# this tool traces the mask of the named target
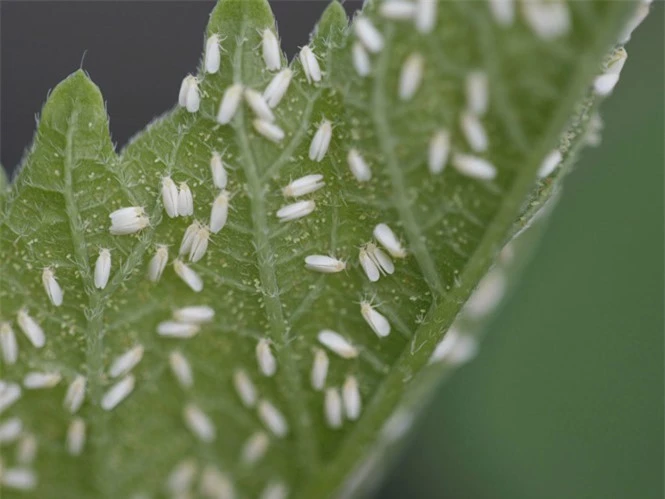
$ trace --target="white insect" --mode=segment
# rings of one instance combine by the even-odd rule
[[[271,403],[265,400],[261,400],[258,404],[258,413],[259,417],[265,426],[276,436],[281,438],[287,434],[289,429],[286,420],[281,412]]]
[[[332,125],[330,121],[324,119],[320,125],[312,140],[309,150],[309,159],[318,162],[322,161],[328,150],[332,136]]]
[[[45,345],[45,336],[42,328],[28,313],[25,309],[20,309],[17,315],[17,320],[19,327],[34,347],[41,348]]]
[[[359,76],[364,77],[368,76],[371,71],[371,61],[369,55],[363,45],[359,42],[354,42],[352,49],[352,61],[354,68]]]
[[[220,45],[220,40],[218,35],[214,34],[207,39],[205,53],[204,67],[206,73],[213,74],[217,73],[220,67],[221,58]]]
[[[23,386],[28,389],[42,389],[51,388],[57,385],[62,379],[60,373],[54,372],[28,372],[23,379]]]
[[[210,418],[196,405],[192,403],[188,403],[183,410],[183,417],[186,425],[191,432],[200,440],[205,443],[209,443],[215,440],[216,436],[216,430]]]
[[[111,378],[116,378],[128,373],[142,360],[144,352],[144,347],[141,345],[137,345],[114,359],[109,369],[109,374]]]
[[[288,489],[286,485],[281,482],[270,482],[264,489],[258,499],[286,499],[288,495]]]
[[[228,219],[229,201],[230,197],[228,191],[222,190],[218,195],[213,202],[210,217],[210,231],[216,234],[225,226]]]
[[[321,70],[317,58],[309,46],[305,45],[300,51],[299,58],[306,78],[309,83],[321,81],[322,75]]]
[[[414,97],[422,82],[424,69],[424,57],[419,53],[414,53],[409,55],[403,64],[400,72],[398,92],[399,98],[404,101],[409,101]]]
[[[441,342],[437,346],[430,359],[430,362],[435,362],[444,361],[453,365],[459,365],[467,362],[477,355],[478,349],[477,340],[468,334],[463,334],[458,330],[451,328],[446,334]]]
[[[327,425],[331,428],[336,429],[341,427],[343,419],[342,414],[342,400],[338,390],[335,388],[329,388],[325,390],[324,405],[324,413]]]
[[[538,177],[543,178],[548,177],[562,161],[562,154],[558,149],[554,149],[544,158],[538,171]]]
[[[188,112],[193,113],[198,112],[200,105],[200,93],[198,84],[198,80],[196,78],[192,78],[188,87],[185,102],[185,106]]]
[[[379,9],[379,12],[382,17],[392,20],[412,20],[416,12],[416,4],[411,1],[405,0],[392,0],[382,3]]]
[[[285,197],[297,197],[311,193],[325,186],[325,182],[323,182],[323,175],[319,174],[310,174],[291,181],[288,185],[282,189],[282,192]]]
[[[350,169],[353,175],[357,181],[362,182],[366,182],[370,180],[372,176],[370,168],[364,159],[356,149],[352,147],[349,151],[347,155],[347,161]]]
[[[178,214],[181,216],[189,216],[193,215],[193,199],[191,191],[187,183],[183,182],[179,184],[178,201]]]
[[[175,467],[171,471],[168,476],[166,482],[166,489],[171,493],[173,498],[183,498],[189,496],[188,492],[191,487],[197,472],[197,465],[193,458],[186,458],[177,463]]]
[[[284,131],[277,125],[268,121],[260,119],[254,119],[252,123],[256,131],[261,135],[269,140],[273,142],[280,142],[284,139],[285,135]]]
[[[86,389],[86,378],[81,375],[77,375],[69,385],[62,405],[72,414],[76,413],[80,408],[84,401]]]
[[[174,376],[179,385],[185,389],[193,387],[193,376],[191,366],[185,356],[180,351],[172,351],[169,355],[169,365]]]
[[[276,214],[280,222],[290,221],[305,217],[310,214],[315,210],[316,206],[315,202],[311,200],[300,201],[284,206],[278,210]]]
[[[110,233],[113,235],[126,235],[135,233],[140,231],[149,225],[149,220],[146,215],[143,207],[127,207],[116,210],[109,215],[111,222]]]
[[[177,321],[165,321],[158,324],[157,329],[158,335],[166,337],[185,339],[195,336],[200,330],[200,326],[196,324],[176,322]]]
[[[155,282],[159,281],[168,261],[168,248],[164,245],[158,245],[155,253],[150,261],[148,269],[148,277],[150,281]]]
[[[262,38],[262,54],[267,70],[272,71],[280,69],[281,65],[281,57],[279,43],[275,35],[272,30],[267,28],[263,31]]]
[[[20,385],[13,383],[7,382],[3,382],[0,386],[0,413],[18,401],[22,393]]]
[[[182,81],[179,93],[179,99],[178,99],[180,107],[187,107],[187,99],[189,91],[193,83],[196,83],[196,78],[191,75],[187,75]]]
[[[13,442],[18,439],[23,429],[23,424],[20,418],[14,417],[3,421],[0,425],[0,444],[4,444],[8,443]]]
[[[361,314],[366,322],[378,337],[381,338],[387,337],[391,331],[391,327],[389,322],[385,316],[380,313],[372,306],[370,302],[365,301],[361,301],[360,307],[361,309]]]
[[[317,392],[324,388],[327,376],[329,364],[329,360],[327,355],[323,349],[317,349],[314,355],[314,359],[312,367],[310,380],[312,386]]]
[[[567,5],[564,0],[529,0],[521,3],[523,16],[526,23],[536,36],[546,41],[549,41],[565,35],[570,31],[571,25],[570,13]]]
[[[496,167],[488,161],[480,157],[464,154],[455,154],[452,159],[452,164],[460,174],[479,180],[491,180],[495,178],[497,173]]]
[[[444,129],[439,129],[434,133],[429,142],[428,159],[428,165],[429,171],[433,174],[440,174],[444,169],[447,163],[450,151],[450,135],[448,131]]]
[[[98,257],[95,264],[94,277],[94,283],[96,288],[101,289],[105,288],[109,280],[111,265],[111,255],[109,249],[100,249]]]
[[[381,274],[377,265],[374,260],[367,251],[366,247],[362,247],[359,252],[359,262],[365,274],[370,281],[371,282],[375,282],[379,280]]]
[[[476,115],[466,111],[462,113],[460,120],[461,129],[469,145],[474,152],[483,152],[487,150],[488,146],[488,138],[484,127],[482,123]]]
[[[271,350],[270,343],[267,339],[263,338],[257,344],[255,350],[257,362],[262,375],[270,377],[274,375],[277,369],[277,362]]]
[[[395,442],[404,436],[408,431],[412,425],[414,418],[412,414],[403,409],[398,409],[398,411],[393,414],[384,425],[381,430],[381,437],[388,442]]]
[[[222,98],[216,119],[219,124],[226,125],[233,119],[238,109],[243,93],[243,88],[242,84],[236,83],[228,87],[225,91]]]
[[[415,24],[418,31],[423,34],[430,33],[435,27],[437,19],[437,0],[416,0],[417,4],[415,16]]]
[[[488,0],[490,11],[496,23],[502,27],[509,27],[514,23],[515,15],[515,0]]]
[[[6,488],[18,490],[33,490],[37,485],[37,477],[32,469],[16,467],[14,468],[4,468],[0,477],[0,483]]]
[[[361,248],[359,254],[359,261],[362,268],[368,278],[371,282],[377,282],[381,275],[389,275],[394,273],[395,268],[393,263],[389,256],[386,254],[373,243],[368,243]]]
[[[607,65],[605,72],[594,80],[594,90],[597,95],[606,96],[611,93],[618,82],[622,70],[627,58],[627,54],[624,48],[620,48],[613,56],[611,60]]]
[[[0,323],[0,346],[2,353],[3,362],[8,365],[12,365],[16,363],[18,356],[18,345],[14,331],[9,322]]]
[[[256,117],[267,122],[271,122],[275,121],[275,117],[270,107],[264,99],[261,93],[253,89],[247,88],[244,92],[244,96],[247,103],[254,113]]]
[[[236,498],[233,485],[231,481],[227,476],[217,469],[210,465],[207,465],[204,469],[201,475],[200,488],[200,492],[204,497],[212,499],[232,499]]]
[[[322,255],[310,255],[305,258],[305,267],[309,270],[324,273],[335,273],[340,272],[346,269],[346,263],[333,257]]]
[[[351,359],[357,357],[359,353],[358,351],[351,343],[338,333],[332,330],[326,330],[321,330],[318,334],[318,339],[321,344],[339,356],[345,359]]]
[[[483,71],[479,70],[475,70],[468,73],[466,79],[465,88],[467,104],[467,108],[473,115],[480,116],[484,115],[487,111],[489,103],[489,88],[487,74]]]
[[[245,464],[250,465],[254,464],[264,457],[268,449],[270,441],[268,436],[264,431],[259,431],[250,436],[243,446],[241,453],[241,459]]]
[[[342,396],[346,417],[350,420],[357,420],[360,415],[362,407],[361,395],[360,392],[358,382],[355,376],[349,375],[345,381],[342,390]]]
[[[265,89],[263,93],[263,98],[271,108],[275,108],[279,104],[289,88],[293,73],[291,69],[287,68],[277,73]]]
[[[199,274],[195,272],[192,268],[187,265],[180,259],[176,259],[173,264],[176,274],[180,277],[182,281],[186,284],[195,292],[200,292],[203,288],[203,282]]]
[[[197,306],[189,306],[175,310],[173,314],[174,319],[180,322],[198,324],[209,322],[214,318],[215,312],[210,306],[204,305]]]
[[[475,318],[485,316],[497,307],[505,293],[507,285],[506,278],[502,271],[497,268],[495,268],[482,279],[464,307],[465,313],[469,314]]]
[[[189,252],[189,260],[192,262],[198,262],[205,254],[207,250],[210,234],[210,230],[205,226],[201,225],[195,233],[192,242],[191,248]]]
[[[633,15],[624,28],[619,38],[619,44],[625,44],[631,39],[632,33],[644,20],[650,11],[651,0],[643,0],[638,5]]]
[[[77,456],[82,453],[86,438],[86,425],[83,419],[79,418],[74,418],[69,425],[67,433],[66,442],[67,451],[70,455]]]
[[[103,396],[101,400],[101,406],[104,410],[109,411],[113,409],[130,395],[134,388],[135,384],[135,377],[130,374],[109,388]]]
[[[228,181],[228,176],[223,162],[221,156],[218,152],[213,152],[210,162],[210,168],[214,186],[219,189],[223,189],[226,188]]]
[[[248,375],[242,370],[239,369],[234,371],[233,380],[234,386],[239,397],[246,407],[252,407],[255,405],[257,396],[255,387]]]
[[[24,434],[19,442],[17,447],[16,458],[18,463],[25,465],[30,464],[34,461],[37,451],[37,440],[35,436],[31,434]]]
[[[164,207],[167,214],[170,218],[178,217],[178,190],[176,185],[172,179],[168,176],[162,178],[162,198]]]
[[[377,240],[388,252],[393,258],[403,258],[407,256],[407,252],[403,247],[401,243],[390,227],[386,223],[381,223],[376,225],[373,231],[373,235]]]
[[[358,39],[370,53],[378,53],[384,48],[384,40],[382,35],[370,21],[364,17],[358,17],[354,23],[354,30]]]
[[[63,297],[63,291],[56,279],[53,270],[49,267],[43,269],[42,276],[42,282],[45,290],[49,299],[55,307],[62,305]]]

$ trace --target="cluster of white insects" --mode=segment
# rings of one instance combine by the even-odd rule
[[[468,72],[465,83],[466,107],[459,117],[459,127],[472,153],[452,153],[451,134],[446,128],[435,129],[430,138],[426,161],[431,174],[441,174],[449,161],[459,173],[481,180],[493,180],[498,169],[481,155],[491,146],[482,120],[489,108],[490,92],[488,77],[481,69]],[[286,94],[294,75],[292,68],[282,68],[282,57],[277,36],[267,27],[261,34],[262,57],[267,71],[276,72],[263,92],[235,82],[222,95],[215,120],[221,125],[229,125],[244,101],[253,114],[252,126],[261,137],[278,144],[287,136],[273,113]],[[330,352],[342,359],[356,359],[360,350],[343,335],[330,329],[321,329],[316,338],[322,347],[314,350],[310,376],[311,388],[323,393],[322,410],[326,424],[334,430],[360,417],[363,399],[356,375],[347,374],[341,387],[327,386]],[[211,184],[219,191],[211,206],[208,222],[192,221],[183,234],[177,257],[172,262],[174,272],[194,293],[203,290],[203,279],[185,260],[195,264],[205,256],[211,236],[218,233],[226,226],[232,196],[227,188],[229,174],[220,153],[214,152],[210,159]],[[232,384],[243,406],[254,409],[265,428],[250,434],[241,451],[240,460],[249,466],[257,463],[268,453],[271,437],[282,438],[289,434],[288,420],[272,402],[263,398],[246,370],[235,369]],[[359,249],[358,264],[371,284],[396,271],[394,261],[407,257],[407,251],[391,227],[380,222]],[[0,481],[6,487],[29,490],[36,486],[37,478],[31,467],[37,452],[37,438],[25,429],[20,418],[13,417],[0,422],[0,444],[17,441],[17,467],[2,469]],[[166,480],[168,492],[174,496],[189,491],[196,476],[200,474],[200,491],[208,497],[234,498],[234,486],[229,477],[211,464],[201,468],[189,457],[178,463]],[[547,41],[564,35],[571,30],[570,12],[564,0],[520,2],[523,21],[540,38]],[[113,382],[100,399],[101,409],[111,412],[133,392],[137,380],[132,373],[144,358],[144,345],[137,344],[111,360],[106,374]],[[419,33],[428,33],[436,26],[437,2],[433,0],[387,0],[379,5],[378,14],[388,21],[413,23]],[[354,40],[350,49],[351,61],[359,78],[372,75],[372,57],[381,52],[386,44],[382,34],[367,17],[360,16],[353,23]],[[73,456],[82,454],[86,441],[86,422],[77,415],[85,400],[87,377],[77,373],[69,382],[62,407],[72,416],[65,438],[65,449]],[[157,324],[157,336],[175,339],[192,338],[215,317],[215,311],[208,305],[194,305],[175,310],[171,318]],[[48,389],[59,385],[64,377],[57,371],[30,371],[20,383],[0,380],[0,413],[16,403],[24,390]],[[162,177],[160,187],[162,204],[168,218],[194,216],[194,196],[186,181],[176,184],[170,176]],[[427,59],[416,51],[404,59],[398,81],[397,97],[406,103],[416,97],[425,77]],[[505,278],[499,271],[488,274],[464,310],[479,317],[495,307],[505,288]],[[150,219],[142,206],[121,207],[110,214],[112,236],[135,234],[150,226]],[[446,359],[460,363],[474,354],[475,342],[452,327],[432,356],[432,362]],[[194,402],[186,402],[181,413],[185,427],[202,443],[214,442],[218,434],[212,419]],[[627,56],[622,47],[609,58],[602,74],[595,79],[593,89],[597,95],[607,96],[615,87]],[[195,382],[193,367],[180,349],[172,349],[167,360],[175,381],[186,392],[191,391]],[[323,118],[311,140],[307,157],[315,163],[324,161],[333,137],[333,123]],[[289,182],[281,191],[285,198],[300,198],[325,187],[324,174],[311,173]],[[24,306],[16,315],[17,326],[34,349],[42,349],[47,341],[44,330]],[[362,299],[359,312],[369,329],[380,339],[389,336],[392,324],[370,301]],[[254,347],[259,374],[272,378],[280,369],[270,339],[261,338]],[[189,74],[181,83],[178,104],[192,114],[200,111],[201,97],[198,78]],[[313,254],[305,257],[305,269],[329,275],[347,270],[347,261],[329,255]],[[19,353],[18,342],[11,322],[0,322],[0,349],[4,365],[16,364]],[[95,289],[104,290],[109,282],[113,262],[110,248],[100,248],[94,265],[93,280]],[[514,0],[488,0],[490,12],[497,24],[505,28],[514,25],[518,3]],[[346,161],[354,180],[363,183],[372,180],[372,171],[362,152],[353,146],[347,152]],[[317,209],[314,200],[296,200],[275,211],[280,223],[304,218]],[[309,85],[321,82],[324,74],[310,46],[304,46],[298,54],[304,76]],[[52,266],[42,270],[41,281],[51,305],[62,306],[65,295]],[[221,36],[212,34],[205,43],[204,72],[216,74],[221,66]],[[158,245],[148,265],[147,276],[150,281],[158,283],[170,259],[167,245]],[[266,485],[261,499],[284,499],[289,492],[285,484],[275,480]],[[562,154],[556,149],[544,158],[538,176],[548,177],[562,161]],[[632,31],[647,15],[649,2],[644,1],[619,43],[627,42]]]

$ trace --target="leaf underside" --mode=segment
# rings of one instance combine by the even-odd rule
[[[440,2],[435,31],[423,35],[408,22],[385,21],[371,3],[363,12],[382,32],[386,47],[372,58],[372,74],[361,79],[351,64],[351,47],[356,38],[341,6],[334,2],[326,11],[310,42],[325,75],[319,84],[308,83],[298,59],[291,64],[295,76],[286,95],[274,112],[286,138],[277,144],[255,133],[252,111],[243,104],[229,126],[214,121],[223,92],[234,81],[262,91],[275,74],[265,69],[260,48],[262,30],[276,28],[270,8],[264,0],[221,0],[211,15],[206,35],[219,34],[223,48],[220,72],[200,75],[201,108],[193,114],[179,106],[154,122],[117,155],[111,142],[103,99],[97,87],[80,70],[55,88],[44,106],[33,145],[5,199],[0,245],[0,320],[10,323],[17,336],[19,355],[16,364],[2,363],[2,380],[20,384],[28,372],[59,372],[63,379],[53,388],[26,390],[1,418],[20,417],[24,435],[33,434],[39,447],[31,464],[20,465],[9,446],[3,447],[3,466],[30,468],[38,475],[33,497],[148,497],[168,495],[168,475],[184,461],[194,463],[198,474],[207,466],[220,470],[232,481],[238,497],[257,497],[269,483],[283,483],[294,497],[328,497],[336,491],[381,439],[381,426],[402,406],[426,385],[438,379],[445,365],[427,367],[430,356],[500,249],[554,190],[559,174],[537,182],[536,173],[544,157],[556,146],[570,156],[596,103],[584,94],[631,6],[624,2],[570,2],[571,32],[554,40],[541,40],[519,19],[507,29],[494,22],[487,4],[479,2]],[[490,142],[485,156],[497,167],[498,177],[487,182],[465,176],[449,166],[438,176],[427,171],[427,149],[431,135],[443,126],[450,131],[453,152],[470,153],[458,122],[466,104],[464,90],[467,73],[481,68],[488,76],[491,102],[483,121]],[[331,430],[324,415],[324,392],[311,388],[310,373],[320,329],[336,330],[358,348],[359,357],[346,360],[329,351],[328,387],[341,387],[350,374],[358,380],[363,403],[360,419]],[[195,219],[207,224],[212,202],[220,192],[212,183],[209,164],[213,152],[220,152],[229,173],[230,211],[227,225],[212,237],[204,258],[190,266],[203,277],[204,289],[196,294],[175,273],[172,265],[185,230]],[[377,223],[388,223],[407,248],[407,258],[395,258],[395,273],[370,283],[358,263],[359,248],[370,240]],[[304,197],[316,201],[316,210],[302,219],[281,223],[275,213],[288,202],[280,190],[292,180],[314,172],[324,175],[325,187]],[[142,360],[132,371],[137,383],[132,393],[112,411],[102,410],[101,398],[117,380],[109,376],[109,367],[117,356],[140,344],[146,349]],[[259,398],[276,406],[288,424],[288,434],[280,439],[265,428],[255,409],[243,406],[232,382],[236,370],[243,369],[255,385]],[[155,330],[177,308],[208,304],[216,317],[191,339],[163,338]],[[62,407],[67,387],[78,374],[87,377],[86,399],[77,414],[86,424],[87,440],[80,456],[70,456],[64,441],[73,416]],[[167,175],[190,186],[194,201],[194,217],[168,218],[161,203],[161,178]],[[126,206],[143,206],[151,224],[136,235],[112,236],[109,232],[109,213]],[[396,98],[402,64],[415,51],[425,58],[424,82],[408,103]],[[192,402],[208,415],[217,431],[215,441],[201,442],[183,422],[183,408]],[[311,139],[324,118],[334,123],[331,146],[321,163],[308,159]],[[46,345],[37,350],[20,331],[16,314],[24,307],[46,331]],[[304,257],[311,254],[332,255],[347,262],[346,271],[324,275],[305,269]],[[393,327],[390,336],[378,339],[360,313],[360,301],[370,301]],[[183,390],[169,369],[169,353],[178,349],[191,363],[194,385]],[[265,432],[270,442],[265,456],[250,466],[241,457],[244,444],[258,432]],[[94,288],[93,271],[100,248],[110,248],[112,263],[109,284],[102,290]],[[169,264],[157,284],[146,279],[147,267],[158,245],[169,246]],[[359,149],[373,172],[370,182],[357,182],[346,162],[350,147]],[[257,341],[268,338],[278,366],[274,376],[264,376],[256,362]],[[42,268],[51,267],[65,294],[61,307],[52,306],[42,285]]]

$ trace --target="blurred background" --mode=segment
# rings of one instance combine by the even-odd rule
[[[585,151],[576,171],[567,179],[565,192],[541,245],[518,286],[492,324],[478,358],[444,383],[376,497],[380,498],[517,499],[658,499],[663,497],[663,380],[664,132],[664,10],[662,2],[656,1],[652,12],[627,47],[629,57],[614,95],[603,108],[605,127],[602,146]],[[107,98],[113,138],[120,146],[155,116],[173,105],[182,76],[196,67],[202,40],[190,34],[203,32],[212,3],[206,1],[116,2],[24,2],[1,0],[0,11],[0,160],[7,170],[13,170],[31,140],[37,115],[49,90],[82,64]],[[304,43],[327,1],[272,1],[285,47],[290,56]],[[349,12],[359,7],[359,1],[346,1]]]

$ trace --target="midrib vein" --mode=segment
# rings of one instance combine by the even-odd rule
[[[279,362],[279,369],[276,375],[285,381],[281,391],[288,405],[288,411],[295,435],[297,450],[297,458],[301,468],[308,474],[317,466],[318,458],[311,421],[302,392],[300,375],[287,347],[291,340],[284,316],[280,296],[280,291],[274,267],[275,257],[269,238],[270,230],[268,223],[266,205],[259,172],[249,141],[244,111],[241,106],[236,117],[235,131],[243,158],[242,164],[246,179],[257,262],[265,307],[264,309],[270,330],[270,335],[279,347],[276,352]],[[234,57],[234,75],[242,79],[243,44],[238,42]],[[243,40],[246,27],[243,23],[241,31]]]

